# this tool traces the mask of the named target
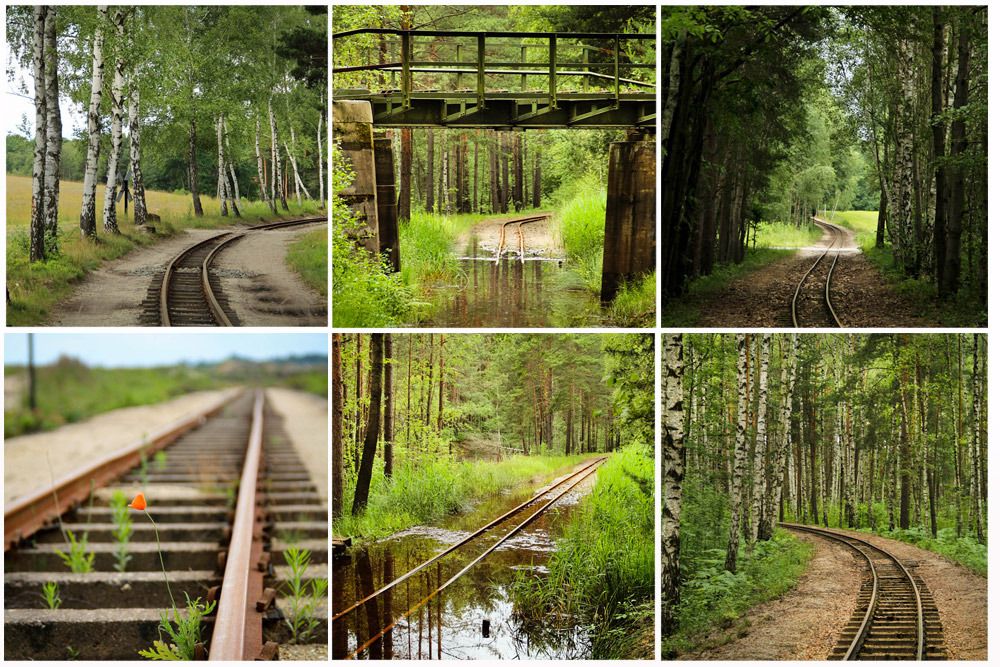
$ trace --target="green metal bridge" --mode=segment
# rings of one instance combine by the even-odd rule
[[[333,100],[368,100],[376,127],[442,127],[512,129],[575,128],[590,129],[643,128],[654,132],[657,123],[655,34],[486,32],[374,29],[360,29],[333,34]]]

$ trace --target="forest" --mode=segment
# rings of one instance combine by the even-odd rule
[[[353,210],[342,200],[333,200],[333,320],[348,327],[429,324],[488,326],[497,317],[496,296],[478,293],[470,283],[491,281],[499,293],[538,287],[554,294],[534,304],[518,304],[503,326],[604,323],[635,325],[652,321],[655,284],[652,274],[633,281],[603,313],[599,304],[608,179],[609,146],[626,135],[621,129],[501,129],[490,127],[453,128],[425,126],[377,128],[376,134],[390,138],[395,168],[400,257],[396,267],[356,248]],[[655,33],[655,9],[651,6],[402,6],[342,7],[333,9],[334,99],[346,99],[357,90],[385,91],[400,87],[396,75],[385,71],[356,71],[367,63],[391,63],[398,55],[398,36],[382,34],[338,34],[361,29],[456,31]],[[460,91],[475,87],[475,73],[435,74],[430,65],[475,67],[475,47],[441,36],[414,43],[414,57],[425,69],[414,81],[414,89]],[[485,81],[486,89],[512,93],[545,88],[537,75],[549,55],[537,40],[488,36],[487,59],[501,61],[515,59],[532,66],[532,76],[489,74]],[[534,214],[553,216],[527,233],[515,276],[489,277],[472,260],[504,255],[494,236],[498,223]],[[622,47],[623,91],[655,84],[655,41],[626,41]],[[610,41],[597,39],[559,46],[559,60],[579,61],[579,48],[593,61],[594,72],[607,71]],[[334,139],[332,167],[333,193],[342,192],[355,176]],[[607,82],[599,78],[560,77],[560,91],[607,88]],[[456,291],[472,304],[461,314],[447,312]]]
[[[466,629],[469,625],[468,585],[495,604],[509,598],[516,619],[493,619],[511,625],[514,644],[545,626],[543,621],[580,629],[587,641],[572,633],[568,647],[557,641],[548,655],[651,656],[653,612],[653,337],[648,335],[376,334],[333,334],[332,365],[333,466],[331,503],[334,535],[355,540],[341,576],[335,571],[332,590],[344,596],[340,608],[352,601],[347,592],[356,576],[366,577],[386,557],[389,569],[435,545],[450,530],[468,530],[536,492],[540,485],[579,466],[602,461],[592,486],[546,522],[531,539],[553,544],[551,553],[520,543],[500,567],[491,557],[447,598]],[[549,577],[528,576],[530,562],[547,562]],[[445,642],[445,650],[461,650],[460,642]]]
[[[775,525],[783,521],[863,531],[918,545],[985,576],[987,565],[987,343],[984,334],[865,334],[861,335],[729,334],[668,335],[664,341],[663,576],[664,656],[673,656],[698,646],[710,629],[791,587],[806,566],[809,554],[794,536]]]
[[[814,216],[847,228],[866,257],[889,283],[921,297],[944,323],[973,324],[984,322],[987,299],[987,7],[925,7],[672,7],[664,10],[664,168],[661,174],[664,248],[664,299],[671,300],[704,283],[696,279],[742,266],[745,272],[777,259],[785,248],[807,245],[820,237],[810,222]]]
[[[326,197],[326,11],[324,7],[12,6],[7,13],[7,40],[11,47],[8,77],[11,94],[30,101],[35,116],[23,115],[16,131],[7,133],[7,184],[8,281],[18,313],[44,308],[48,292],[64,290],[67,282],[130,249],[183,227],[231,224],[233,220],[277,217],[321,208]]]

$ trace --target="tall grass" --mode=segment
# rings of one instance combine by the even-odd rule
[[[389,271],[383,259],[373,257],[350,238],[346,230],[351,223],[339,223],[334,216],[330,259],[332,286],[330,301],[331,322],[334,327],[368,327],[389,326],[397,324],[407,317],[412,306],[412,293],[403,283],[399,275]],[[338,204],[338,198],[334,198],[334,210]]]
[[[557,209],[561,242],[572,269],[580,275],[591,292],[599,293],[601,288],[603,250],[607,192],[606,187],[597,180],[596,176],[588,175],[560,189],[556,196],[564,203]]]
[[[600,469],[592,493],[583,500],[549,562],[547,575],[522,574],[514,586],[515,609],[520,616],[537,622],[565,615],[590,627],[593,659],[652,658],[653,645],[655,556],[654,466],[648,448],[633,445],[615,453]]]
[[[164,236],[172,235],[185,228],[206,228],[292,217],[319,211],[317,202],[306,202],[301,208],[290,202],[291,210],[278,216],[273,216],[265,203],[244,201],[241,210],[243,218],[221,217],[217,200],[206,196],[201,198],[205,216],[198,218],[193,216],[191,196],[185,193],[171,193],[146,190],[149,211],[160,216],[162,221],[152,224],[158,234],[153,235],[133,225],[130,217],[126,219],[122,204],[118,208],[118,223],[121,235],[104,234],[100,212],[103,208],[104,186],[98,186],[96,203],[98,214],[98,239],[91,240],[82,239],[79,232],[79,218],[82,196],[82,182],[60,181],[59,236],[59,253],[42,262],[28,263],[31,186],[31,177],[7,175],[7,247],[6,251],[7,283],[11,299],[7,311],[8,325],[29,325],[43,322],[53,305],[69,294],[73,283],[109,260],[115,259],[138,247],[150,245]]]
[[[492,497],[496,497],[533,478],[550,475],[581,460],[581,456],[527,456],[517,455],[499,462],[485,461],[459,462],[445,456],[435,457],[399,458],[391,479],[386,479],[381,460],[376,462],[367,509],[359,516],[347,515],[333,521],[333,533],[347,537],[377,539],[416,525],[432,524],[448,516],[470,510],[475,504]],[[350,502],[354,494],[355,479],[348,479],[345,491],[345,512],[349,512]]]
[[[785,222],[776,221],[756,223],[755,230],[750,232],[750,247],[793,248],[810,246],[816,243],[822,238],[823,232],[818,226],[811,223],[802,226]]]
[[[830,221],[848,228],[855,232],[855,238],[858,245],[866,253],[874,249],[877,227],[878,211],[839,211],[832,214]]]
[[[322,228],[305,233],[291,245],[286,256],[286,262],[302,279],[310,288],[325,297],[327,292],[328,257],[327,248],[327,228]]]

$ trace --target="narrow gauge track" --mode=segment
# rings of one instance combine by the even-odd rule
[[[792,323],[793,327],[797,328],[803,326],[800,320],[801,310],[800,305],[805,299],[806,285],[810,277],[815,273],[819,275],[817,268],[825,261],[829,260],[829,267],[825,280],[819,288],[822,292],[821,298],[817,296],[817,301],[822,301],[825,310],[825,318],[839,328],[844,327],[833,305],[831,297],[831,288],[833,277],[840,255],[840,250],[844,249],[846,234],[841,227],[826,222],[814,217],[812,222],[831,235],[831,241],[820,255],[801,278],[797,285],[790,304]],[[815,319],[820,319],[824,316],[816,312],[806,315]],[[811,326],[821,326],[818,322]]]
[[[332,659],[352,659],[361,656],[380,641],[391,641],[391,631],[421,609],[453,583],[473,569],[476,565],[533,522],[580,484],[594,474],[608,458],[601,456],[552,484],[541,492],[486,524],[456,543],[343,610],[332,616],[333,624],[346,623],[350,614],[357,613],[362,624],[354,627],[366,627],[367,637],[348,633],[356,643],[346,656],[334,655]],[[447,567],[446,580],[422,599],[413,604],[402,616],[396,617],[384,625],[369,621],[387,618],[385,614],[372,613],[379,605],[379,601],[396,587],[436,562],[439,568]],[[387,606],[389,601],[382,599],[383,605]]]
[[[829,658],[839,660],[908,660],[947,659],[942,647],[943,631],[933,598],[926,586],[903,562],[888,552],[867,541],[851,536],[811,526],[781,523],[784,528],[818,535],[845,545],[861,556],[867,565],[866,579],[859,592],[856,609]]]
[[[254,226],[239,232],[225,232],[208,238],[185,249],[169,262],[158,285],[158,325],[163,326],[234,326],[233,319],[224,307],[224,299],[218,277],[211,273],[211,265],[218,253],[248,233],[324,222],[328,219],[324,216],[268,223]]]
[[[281,554],[291,536],[314,555],[306,578],[326,577],[327,547],[326,507],[284,432],[280,417],[270,409],[262,391],[236,394],[37,493],[5,507],[5,659],[139,659],[137,652],[160,638],[157,628],[161,613],[171,608],[151,523],[141,512],[129,511],[134,531],[127,549],[130,557],[124,572],[116,571],[115,526],[108,501],[113,489],[121,489],[129,496],[145,488],[149,512],[157,522],[164,563],[176,603],[182,607],[186,596],[217,600],[216,612],[206,619],[200,657],[235,660],[270,657],[288,638],[282,618],[284,581],[289,574]],[[56,551],[67,551],[63,530],[88,539],[87,550],[95,555],[92,572],[72,573]],[[42,597],[42,587],[47,581],[57,584],[62,605],[50,610]],[[326,645],[326,623],[322,623],[313,641]]]
[[[549,219],[550,214],[541,214],[512,220],[502,223],[500,230],[500,234],[495,259],[495,261],[498,265],[503,254],[507,243],[507,231],[510,226],[516,225],[515,231],[517,236],[518,252],[519,259],[523,264],[525,253],[525,243],[523,229],[524,225]]]

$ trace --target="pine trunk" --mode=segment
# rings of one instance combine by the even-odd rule
[[[331,512],[334,519],[339,518],[343,513],[343,504],[344,482],[343,477],[344,467],[343,430],[344,422],[344,390],[342,362],[342,334],[336,332],[332,335],[331,358],[331,408],[332,422],[331,445],[332,458],[331,481]]]
[[[382,382],[384,359],[383,354],[385,333],[372,333],[371,338],[371,379],[370,384],[368,421],[352,507],[352,515],[359,516],[367,506],[375,456],[379,439],[381,422]]]
[[[390,333],[386,333],[384,343],[384,410],[383,431],[384,473],[386,479],[391,479],[393,472],[394,420],[394,367],[392,337]]]

